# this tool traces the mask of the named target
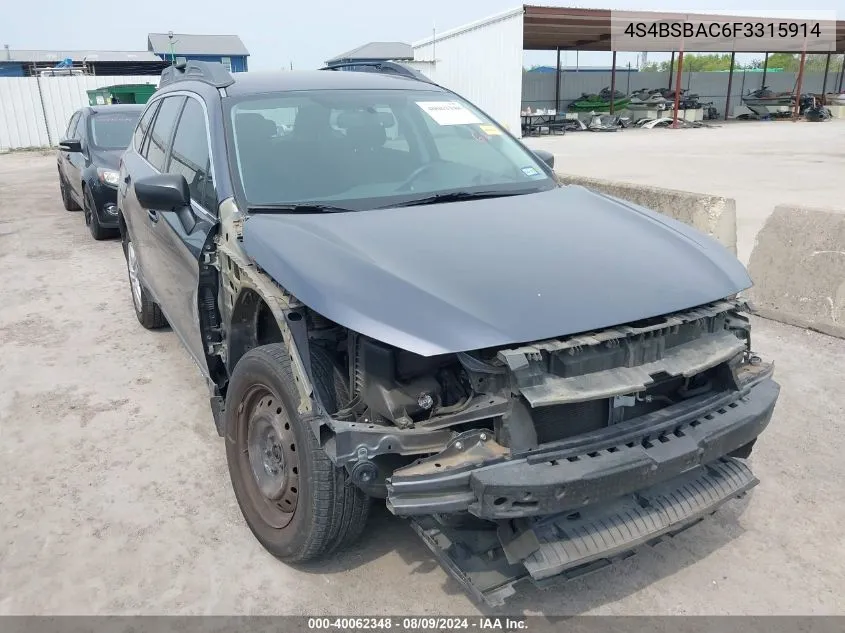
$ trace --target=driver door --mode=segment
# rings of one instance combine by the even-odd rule
[[[154,286],[154,293],[168,320],[204,373],[208,374],[204,342],[201,331],[199,309],[204,300],[216,301],[214,289],[200,287],[200,274],[199,265],[203,249],[215,229],[217,200],[210,160],[210,153],[205,111],[198,98],[187,97],[177,118],[175,128],[162,172],[181,175],[187,180],[191,194],[191,203],[187,208],[175,210],[147,210],[150,249],[146,263],[149,283]]]

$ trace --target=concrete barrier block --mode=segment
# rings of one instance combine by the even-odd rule
[[[561,183],[578,185],[646,207],[679,221],[686,223],[718,241],[735,255],[737,254],[736,201],[730,198],[616,181],[558,173],[558,177]]]
[[[760,316],[813,330],[845,339],[845,210],[812,208],[782,205],[777,207],[759,232],[747,267],[755,286],[746,293]]]

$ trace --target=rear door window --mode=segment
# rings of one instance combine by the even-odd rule
[[[160,102],[156,101],[147,108],[143,114],[137,126],[133,136],[133,145],[137,152],[141,153],[142,144],[145,136],[149,128]]]
[[[215,210],[216,196],[211,176],[210,157],[205,114],[201,104],[195,99],[189,97],[181,114],[174,138],[169,165],[167,171],[174,174],[181,174],[186,178],[191,192],[191,198],[199,205],[209,210]]]
[[[163,172],[168,148],[178,116],[185,99],[182,95],[164,98],[153,123],[147,144],[145,158],[158,171]]]

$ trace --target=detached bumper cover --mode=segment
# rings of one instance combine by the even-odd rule
[[[517,532],[509,532],[500,526],[498,530],[449,529],[430,517],[412,519],[413,527],[451,575],[477,600],[498,606],[515,591],[512,585],[527,578],[539,585],[574,578],[594,571],[633,554],[636,548],[673,536],[693,525],[731,499],[743,495],[759,482],[743,463],[733,458],[723,458],[705,466],[697,467],[666,482],[627,496],[577,512],[555,515],[532,521]]]
[[[579,509],[630,494],[671,479],[696,467],[711,463],[753,441],[769,424],[780,389],[772,379],[767,378],[743,394],[722,401],[707,399],[679,414],[669,407],[653,415],[647,422],[635,420],[610,427],[594,437],[573,438],[559,446],[545,446],[519,458],[504,457],[481,464],[452,463],[434,464],[436,472],[414,465],[395,471],[388,485],[388,507],[394,514],[407,516],[467,511],[483,519],[496,520],[547,515]]]

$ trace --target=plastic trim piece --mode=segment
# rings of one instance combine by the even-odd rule
[[[357,61],[353,62],[344,62],[327,65],[319,70],[340,70],[346,68],[352,68],[365,67],[373,69],[371,70],[363,70],[360,72],[372,72],[396,75],[430,84],[437,85],[429,78],[419,71],[406,65],[397,62],[383,61]]]
[[[515,533],[501,527],[455,528],[444,525],[432,517],[416,517],[410,521],[413,528],[435,555],[443,567],[477,602],[499,607],[515,592],[514,585],[524,580],[531,580],[536,586],[545,587],[585,575],[631,556],[643,545],[654,545],[693,526],[731,499],[741,497],[760,482],[743,462],[733,458],[721,458],[702,466],[696,467],[666,482],[621,498],[574,512],[544,517]]]
[[[191,60],[182,63],[175,64],[162,71],[159,88],[164,87],[178,81],[194,80],[209,84],[218,89],[226,88],[236,82],[230,73],[220,62],[207,62]]]

